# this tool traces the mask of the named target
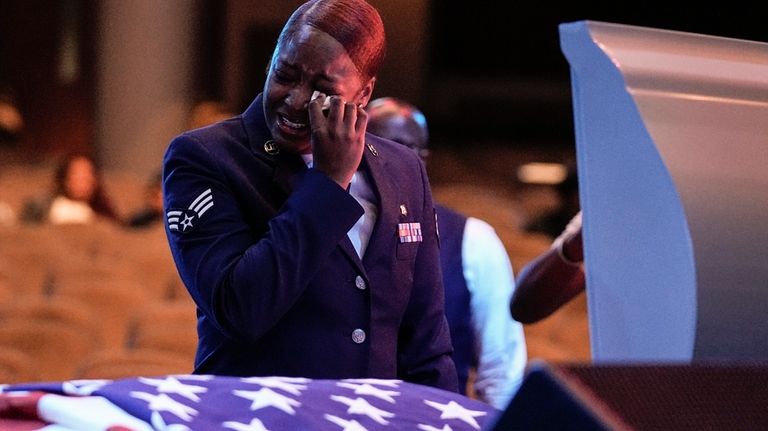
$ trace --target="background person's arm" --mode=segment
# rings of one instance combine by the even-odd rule
[[[563,233],[553,243],[551,248],[525,266],[521,272],[517,282],[517,287],[510,303],[510,311],[513,318],[521,323],[534,323],[549,316],[585,289],[585,276],[583,266],[583,255],[581,221],[581,212],[574,218]]]
[[[521,324],[513,320],[509,314],[508,305],[514,290],[514,274],[506,249],[492,226],[481,220],[469,217],[466,223],[462,245],[463,272],[471,297],[471,319],[475,338],[477,361],[477,372],[473,387],[478,398],[500,409],[504,409],[522,382],[527,361],[527,353],[524,332]]]

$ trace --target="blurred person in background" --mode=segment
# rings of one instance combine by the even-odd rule
[[[15,101],[12,90],[6,86],[0,86],[0,147],[5,146],[14,146],[19,140],[24,127],[24,119]],[[16,213],[10,204],[4,201],[0,200],[0,226],[12,226],[16,224]]]
[[[127,223],[130,228],[146,228],[151,227],[162,221],[163,215],[162,180],[162,174],[159,170],[151,175],[144,188],[144,202],[143,207],[137,210],[128,217]]]
[[[24,128],[24,119],[14,97],[14,92],[8,87],[0,88],[0,145],[14,145],[19,141]]]
[[[93,222],[100,218],[120,223],[121,221],[115,211],[111,202],[104,189],[101,171],[94,158],[89,153],[76,152],[63,157],[55,171],[52,192],[40,198],[27,201],[24,206],[21,217],[22,221],[28,223],[75,224],[85,224]]]
[[[446,313],[448,319],[454,350],[453,358],[457,368],[460,392],[467,394],[470,388],[476,397],[500,409],[504,409],[522,381],[527,360],[527,351],[522,325],[512,320],[509,314],[508,305],[514,289],[514,274],[505,248],[492,226],[480,219],[463,215],[440,204],[434,204],[437,216]],[[395,141],[415,151],[426,164],[429,152],[428,147],[429,135],[425,116],[414,105],[397,98],[385,97],[372,100],[367,107],[369,118],[368,131],[376,135]],[[467,387],[471,369],[476,371],[472,388]]]

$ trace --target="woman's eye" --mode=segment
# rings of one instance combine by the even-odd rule
[[[278,81],[281,82],[290,82],[293,78],[291,74],[283,71],[277,70],[275,70],[273,74],[274,78]]]

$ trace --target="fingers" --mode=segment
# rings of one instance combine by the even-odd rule
[[[340,128],[352,128],[355,124],[356,114],[356,106],[352,103],[344,102],[339,96],[328,96],[322,93],[316,91],[311,100],[308,107],[311,125],[313,123],[313,130],[317,130],[321,124],[327,124],[330,129],[342,130]]]
[[[328,122],[331,127],[338,124],[343,119],[344,113],[344,103],[342,99],[338,96],[329,96],[330,100],[330,108],[327,114]]]
[[[354,125],[355,131],[358,135],[364,135],[366,131],[368,119],[368,114],[362,106],[358,105],[356,107],[356,120]]]
[[[346,102],[344,108],[344,118],[343,118],[345,130],[352,132],[353,131],[356,135],[357,133],[356,121],[358,117],[357,105],[350,102]]]
[[[313,134],[320,133],[331,139],[356,140],[364,134],[367,126],[368,116],[366,112],[360,105],[350,102],[345,102],[340,96],[328,96],[315,90],[308,105],[309,114],[311,127]]]
[[[313,95],[308,105],[308,110],[311,126],[313,132],[319,129],[325,122],[325,116],[322,109],[328,104],[329,97],[322,93],[316,91]]]

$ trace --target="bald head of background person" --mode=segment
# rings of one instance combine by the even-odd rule
[[[371,101],[366,109],[369,115],[368,131],[375,135],[389,139],[404,145],[416,151],[425,161],[429,152],[428,148],[429,134],[426,119],[423,113],[413,105],[400,99],[389,97],[382,97]]]
[[[522,325],[510,318],[507,304],[514,290],[514,276],[509,259],[503,244],[489,224],[473,217],[468,217],[435,203],[440,235],[440,257],[445,293],[445,308],[454,347],[453,357],[459,377],[459,386],[462,393],[470,393],[467,384],[471,368],[476,369],[476,377],[471,388],[477,398],[503,410],[520,385],[527,359],[527,353]],[[391,97],[373,99],[367,107],[369,132],[404,145],[416,151],[425,163],[428,157],[429,134],[425,116],[417,107],[403,100]]]

